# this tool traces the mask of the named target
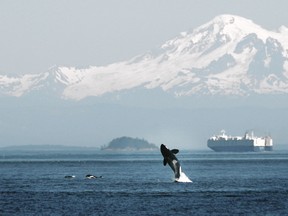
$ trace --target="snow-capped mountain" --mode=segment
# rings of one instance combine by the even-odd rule
[[[73,67],[56,67],[39,74],[29,74],[18,77],[10,77],[6,75],[0,75],[0,94],[18,96],[43,89],[57,93],[65,99],[80,100],[90,96],[98,96],[110,93],[125,91],[138,87],[149,90],[159,88],[178,97],[197,94],[204,95],[239,95],[288,93],[288,28],[283,26],[276,32],[266,30],[247,19],[233,15],[222,15],[216,17],[211,21],[189,32],[183,32],[177,37],[168,41],[156,50],[133,58],[127,61],[119,62],[104,66],[92,66],[80,69]]]

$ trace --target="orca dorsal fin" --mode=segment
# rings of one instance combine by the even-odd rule
[[[163,165],[166,166],[167,162],[167,159],[166,161],[164,157],[163,161]]]
[[[176,154],[180,151],[177,149],[173,149],[170,151],[174,154]]]

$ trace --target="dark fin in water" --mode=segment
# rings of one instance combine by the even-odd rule
[[[167,162],[164,157],[163,161],[163,165],[166,166]]]
[[[75,176],[73,175],[67,175],[63,178],[70,179],[75,178]]]

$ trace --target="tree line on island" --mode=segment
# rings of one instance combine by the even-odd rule
[[[123,151],[150,151],[158,149],[156,145],[152,143],[149,143],[148,141],[144,139],[134,138],[124,136],[122,137],[116,138],[114,139],[106,146],[101,147],[101,150]]]

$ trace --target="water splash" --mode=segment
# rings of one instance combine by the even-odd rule
[[[179,178],[175,178],[175,182],[188,183],[192,183],[192,180],[189,179],[183,171],[182,173],[182,169],[181,166],[179,172],[180,170],[180,177]]]
[[[175,179],[176,182],[187,183],[192,183],[192,180],[189,179],[184,172],[181,171],[180,176],[178,179]]]

